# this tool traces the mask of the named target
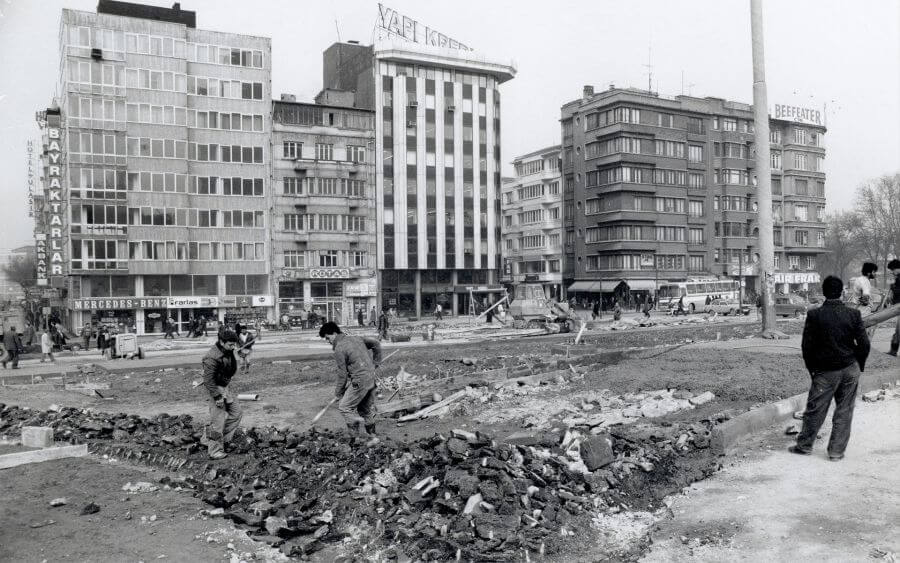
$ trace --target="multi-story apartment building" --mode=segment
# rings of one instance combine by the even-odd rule
[[[45,232],[35,238],[47,238],[50,280],[62,290],[66,306],[57,312],[67,326],[74,328],[89,320],[115,324],[140,333],[161,333],[163,321],[170,316],[184,328],[191,317],[223,320],[227,312],[244,319],[274,315],[271,291],[268,198],[270,188],[267,164],[271,126],[271,44],[268,38],[197,29],[195,12],[128,3],[100,0],[96,13],[64,9],[61,18],[59,82],[53,108],[42,114],[47,157],[45,197],[38,200],[48,216]]]
[[[560,168],[560,146],[556,145],[520,156],[513,160],[515,178],[504,179],[502,190],[501,253],[504,261],[501,281],[514,284],[527,281],[542,283],[546,296],[559,298],[563,297],[562,260],[562,192]]]
[[[277,313],[298,321],[304,309],[342,324],[354,323],[358,312],[362,311],[367,320],[376,300],[374,174],[374,112],[370,110],[295,102],[293,96],[282,94],[282,100],[273,102],[273,128],[271,153],[273,157],[272,182],[274,198],[273,237],[274,255],[273,280],[276,285]]]
[[[597,94],[587,85],[582,98],[561,107],[564,215],[565,275],[570,292],[616,294],[619,298],[642,299],[654,291],[658,281],[716,276],[745,277],[749,289],[758,288],[758,236],[756,182],[753,146],[753,113],[750,105],[713,98],[679,96],[670,100],[642,90],[613,88]],[[824,124],[770,118],[774,203],[777,283],[781,292],[802,289],[819,280],[815,262],[824,245]]]
[[[483,293],[502,292],[498,276],[500,257],[500,84],[514,77],[515,66],[491,61],[471,51],[387,39],[369,47],[351,43],[336,43],[324,52],[324,88],[328,91],[355,91],[357,106],[375,111],[375,168],[378,247],[377,258],[381,306],[396,308],[401,315],[419,315],[432,312],[439,302],[446,312],[468,313],[472,294],[481,302],[493,299]]]

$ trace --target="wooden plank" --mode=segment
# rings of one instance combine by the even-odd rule
[[[54,447],[38,450],[0,455],[0,469],[10,468],[26,464],[73,457],[83,457],[88,455],[88,446],[84,445],[64,446]]]
[[[457,391],[457,392],[443,400],[411,414],[399,418],[399,422],[405,422],[427,417],[432,413],[460,399],[465,396],[468,388]]]

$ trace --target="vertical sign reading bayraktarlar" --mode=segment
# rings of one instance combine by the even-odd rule
[[[64,276],[63,201],[62,199],[61,144],[60,128],[56,127],[48,127],[48,145],[47,149],[48,159],[46,195],[47,207],[49,212],[48,216],[49,246],[49,276]]]

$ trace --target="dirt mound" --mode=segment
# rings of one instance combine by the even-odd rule
[[[280,547],[288,555],[308,554],[340,542],[341,549],[359,552],[377,550],[386,558],[504,560],[524,559],[527,553],[554,554],[566,548],[566,538],[590,526],[591,518],[599,512],[650,507],[662,497],[711,472],[715,463],[706,450],[711,422],[662,426],[647,424],[615,429],[608,437],[610,449],[595,471],[588,471],[581,457],[585,443],[598,437],[554,430],[504,443],[484,434],[459,431],[402,444],[386,441],[367,448],[360,438],[318,430],[301,433],[259,427],[237,433],[231,456],[221,461],[208,463],[200,445],[200,427],[188,416],[162,415],[149,419],[123,414],[113,415],[72,408],[43,411],[0,406],[0,434],[15,434],[24,425],[52,426],[59,438],[90,445],[93,452],[177,469],[183,477],[163,481],[187,488],[235,522],[247,528],[258,539]]]

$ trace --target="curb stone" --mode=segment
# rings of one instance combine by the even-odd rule
[[[710,446],[711,451],[717,455],[724,456],[735,452],[737,443],[742,439],[755,433],[762,431],[775,424],[792,418],[795,412],[804,410],[806,405],[807,393],[801,393],[788,398],[753,409],[718,425],[712,431]],[[857,398],[861,398],[863,393],[873,390],[880,389],[883,384],[892,383],[898,378],[895,370],[884,370],[870,374],[864,372],[860,377]]]

